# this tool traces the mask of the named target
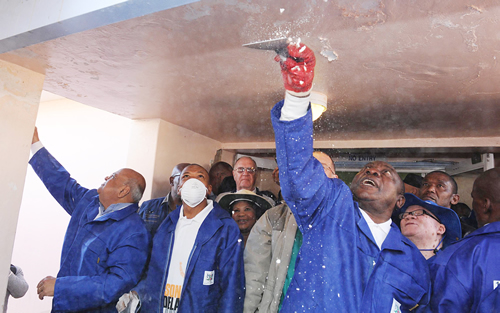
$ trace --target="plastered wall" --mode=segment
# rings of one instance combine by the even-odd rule
[[[0,245],[0,294],[5,294],[16,228],[24,183],[24,179],[26,171],[26,164],[29,154],[29,149],[43,84],[44,76],[15,65],[0,60],[0,146],[2,150],[0,154],[0,187],[2,201],[0,205],[0,235],[2,239]],[[0,300],[3,306],[4,296]]]
[[[133,130],[131,138],[128,166],[139,169],[146,177],[148,186],[144,199],[155,198],[164,196],[170,191],[169,180],[173,167],[179,163],[197,163],[203,166],[208,170],[215,156],[217,151],[221,146],[220,142],[162,120],[158,119],[151,120],[141,120],[133,122]]]

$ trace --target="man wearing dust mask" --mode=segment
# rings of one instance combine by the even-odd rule
[[[227,212],[207,197],[211,192],[208,172],[202,167],[196,164],[190,164],[182,171],[179,191],[182,201],[181,208],[170,213],[154,235],[151,259],[145,276],[131,292],[123,295],[117,305],[118,312],[136,312],[136,308],[140,306],[140,312],[243,312],[244,294],[243,244],[238,226]]]

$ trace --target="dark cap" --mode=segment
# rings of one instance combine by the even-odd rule
[[[419,175],[411,173],[407,174],[403,181],[405,183],[412,186],[417,188],[421,188],[423,177]]]

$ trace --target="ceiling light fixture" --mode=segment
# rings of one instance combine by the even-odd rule
[[[324,94],[319,92],[313,91],[311,91],[310,101],[311,103],[312,115],[313,121],[317,120],[327,108],[327,95]]]

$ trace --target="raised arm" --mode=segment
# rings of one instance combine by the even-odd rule
[[[71,215],[77,203],[89,190],[79,185],[70,175],[62,165],[44,148],[39,139],[37,128],[35,128],[32,141],[32,148],[33,156],[29,162],[35,172],[40,178],[48,190],[64,209]]]
[[[309,107],[309,96],[314,74],[315,59],[314,54],[309,48],[303,45],[289,44],[288,51],[290,56],[286,61],[281,63],[282,75],[286,91],[285,100],[276,104],[271,113],[271,117],[275,134],[277,160],[280,171],[280,183],[283,196],[296,218],[300,230],[305,233],[315,221],[327,212],[324,204],[335,200],[338,196],[340,190],[348,187],[338,180],[333,180],[326,177],[321,163],[313,157],[313,128],[311,111]]]

